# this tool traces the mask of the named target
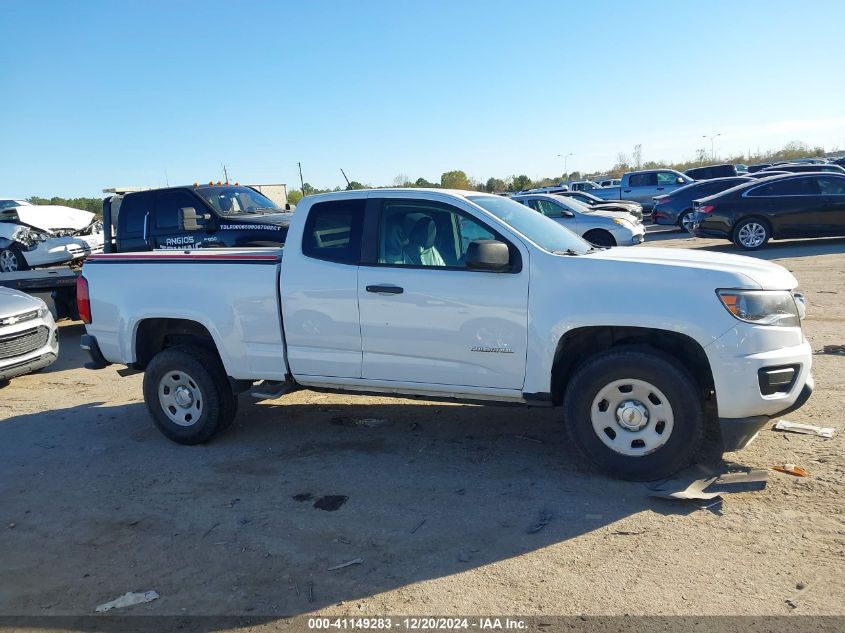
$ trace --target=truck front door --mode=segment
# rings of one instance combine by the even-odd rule
[[[466,268],[465,259],[470,242],[482,239],[505,239],[465,210],[439,202],[414,199],[385,197],[379,206],[370,200],[370,213],[378,213],[377,228],[371,229],[375,252],[365,253],[358,274],[358,298],[363,356],[362,377],[370,380],[507,389],[521,389],[524,381],[527,339],[528,265],[502,273],[476,271]],[[511,252],[520,253],[514,245]]]
[[[200,217],[206,213],[205,207],[198,198],[185,189],[170,189],[158,192],[155,205],[155,211],[151,218],[150,227],[154,249],[191,249],[208,245],[209,232],[205,225],[205,220],[200,218],[194,228],[183,227],[180,209],[192,208]]]

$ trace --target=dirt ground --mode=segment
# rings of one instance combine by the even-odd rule
[[[689,477],[740,466],[761,468],[792,461],[812,474],[805,479],[772,472],[765,489],[726,495],[722,504],[709,508],[651,498],[648,485],[610,480],[597,474],[568,445],[559,423],[560,411],[444,404],[436,402],[298,392],[276,401],[255,402],[245,394],[231,432],[206,446],[184,447],[170,443],[153,427],[141,399],[141,376],[119,378],[114,369],[86,371],[78,346],[81,324],[61,326],[61,359],[47,371],[15,379],[0,390],[0,615],[82,615],[128,591],[157,590],[160,599],[122,611],[128,614],[186,615],[409,614],[747,614],[845,614],[845,458],[845,356],[820,353],[825,345],[845,345],[845,239],[774,243],[760,254],[793,270],[808,298],[807,335],[813,346],[816,393],[789,420],[836,427],[833,439],[765,430],[747,450],[725,455],[730,462],[695,467]],[[657,245],[733,252],[729,244],[662,233],[648,236]],[[328,568],[358,559],[362,562],[334,570]]]

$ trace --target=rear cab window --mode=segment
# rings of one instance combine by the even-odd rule
[[[144,236],[148,227],[147,222],[154,209],[155,195],[154,191],[142,192],[126,194],[120,206],[118,235],[123,238]]]
[[[644,173],[642,174],[634,174],[629,177],[629,187],[640,187],[657,186],[657,173]]]
[[[361,256],[362,231],[364,214],[366,206],[366,199],[360,199],[331,201],[316,203],[311,207],[304,229],[302,249],[304,255],[316,259],[347,264],[358,264]]]

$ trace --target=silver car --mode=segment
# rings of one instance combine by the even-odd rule
[[[513,196],[513,199],[551,218],[563,226],[571,230],[593,244],[599,246],[628,246],[640,244],[644,241],[645,227],[634,214],[626,211],[595,210],[573,199],[551,194],[534,194],[532,195]]]
[[[42,369],[52,364],[57,359],[59,348],[57,328],[53,317],[44,301],[18,291],[0,287],[0,383],[19,375]]]

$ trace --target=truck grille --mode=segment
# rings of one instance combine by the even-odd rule
[[[0,337],[0,359],[6,359],[24,355],[32,352],[46,345],[48,341],[50,332],[49,328],[43,326],[6,336]]]

